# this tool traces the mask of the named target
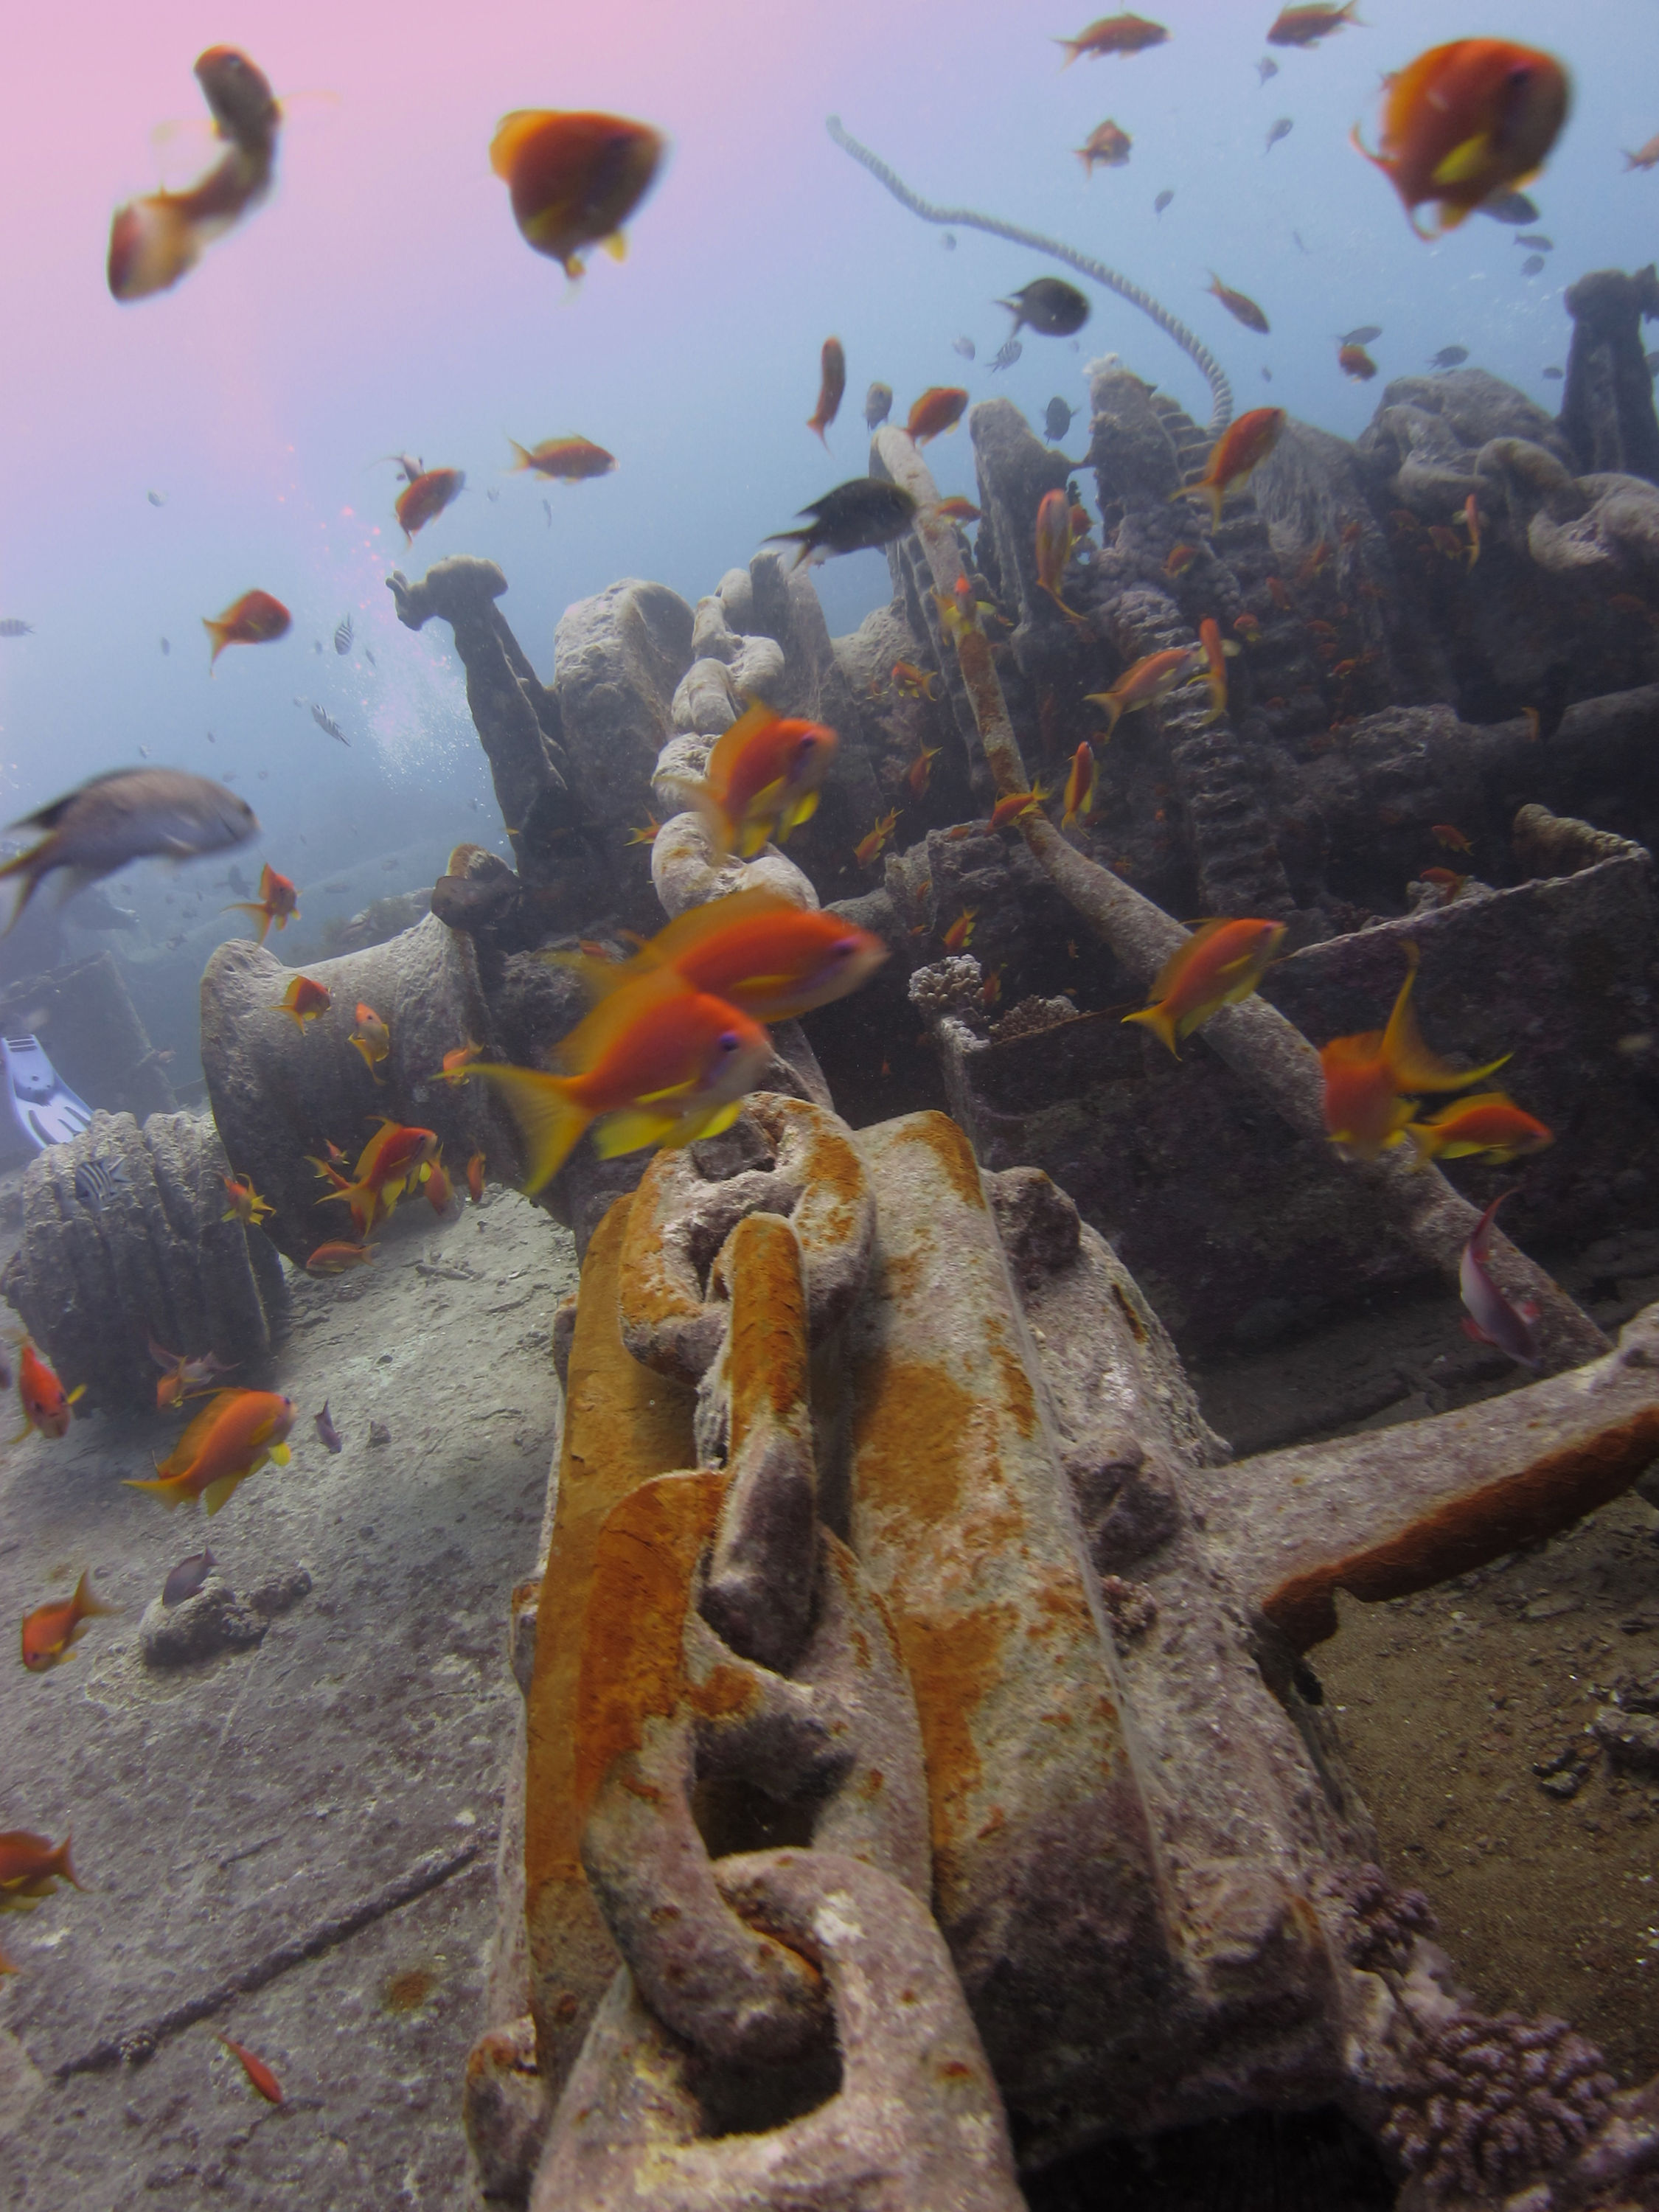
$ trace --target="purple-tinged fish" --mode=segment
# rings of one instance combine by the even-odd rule
[[[343,1449],[343,1441],[331,1417],[328,1402],[325,1399],[325,1406],[314,1417],[316,1431],[319,1439],[331,1455],[339,1454]]]
[[[1536,1323],[1541,1309],[1532,1299],[1516,1308],[1497,1285],[1488,1270],[1492,1228],[1497,1210],[1510,1194],[1506,1192],[1492,1200],[1463,1248],[1460,1262],[1460,1288],[1468,1315],[1462,1325],[1466,1334],[1476,1341],[1495,1346],[1517,1363],[1535,1370],[1539,1363]]]
[[[210,1550],[204,1548],[201,1553],[188,1557],[172,1570],[164,1584],[162,1600],[164,1606],[170,1607],[194,1597],[217,1566]]]

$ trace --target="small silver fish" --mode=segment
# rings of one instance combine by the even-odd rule
[[[76,1164],[73,1183],[77,1198],[92,1213],[100,1214],[120,1189],[130,1188],[123,1161],[118,1160],[112,1164],[96,1158],[84,1158]]]
[[[183,860],[242,845],[258,833],[258,819],[246,802],[212,781],[180,770],[147,767],[106,771],[12,825],[47,832],[31,848],[0,866],[0,878],[18,878],[22,886],[9,929],[46,875],[60,870],[66,872],[66,896],[143,856]]]
[[[1518,1364],[1536,1369],[1539,1355],[1535,1325],[1541,1310],[1530,1299],[1517,1309],[1497,1285],[1488,1271],[1491,1235],[1496,1211],[1510,1194],[1505,1191],[1490,1203],[1462,1249],[1460,1260],[1460,1290],[1468,1316],[1462,1324],[1465,1333],[1476,1341],[1494,1346]]]
[[[209,1548],[188,1557],[172,1570],[164,1583],[162,1600],[164,1606],[170,1607],[196,1595],[215,1570],[217,1564]]]
[[[501,495],[499,488],[490,487],[486,489],[486,499],[492,503],[498,501]]]
[[[348,613],[337,626],[333,636],[334,647],[337,654],[343,655],[348,653],[353,641],[355,633],[351,617]]]
[[[957,240],[953,233],[946,231],[942,234],[941,242],[942,249],[948,252],[956,251]]]
[[[1480,204],[1478,211],[1499,222],[1511,226],[1535,223],[1540,216],[1538,207],[1525,193],[1517,191],[1495,196]]]
[[[1255,64],[1258,70],[1259,88],[1263,87],[1273,77],[1279,73],[1279,66],[1272,58],[1263,57]]]
[[[965,360],[971,362],[975,359],[975,346],[972,338],[963,334],[951,341],[952,349]]]
[[[871,384],[866,393],[864,406],[864,417],[868,429],[872,432],[887,420],[890,414],[893,398],[891,387],[878,381]]]
[[[331,1455],[339,1454],[343,1449],[343,1441],[331,1417],[328,1402],[325,1399],[324,1407],[314,1417],[314,1424],[319,1438]]]
[[[313,640],[313,653],[320,655],[325,651],[321,640]]]
[[[1270,153],[1273,146],[1289,136],[1293,127],[1292,118],[1282,116],[1273,124],[1267,136],[1264,153]]]
[[[170,654],[170,643],[167,636],[161,636],[159,641],[160,648],[164,657]]]
[[[349,745],[349,742],[340,727],[319,704],[313,703],[310,708],[311,717],[319,728],[342,744]]]
[[[1453,345],[1443,348],[1431,358],[1430,365],[1440,369],[1448,370],[1459,367],[1469,358],[1469,349],[1460,345]]]
[[[1515,241],[1518,246],[1547,253],[1553,250],[1553,240],[1547,235],[1540,233],[1531,233],[1524,234],[1517,234]]]
[[[0,637],[15,638],[34,634],[34,626],[18,617],[0,618]]]
[[[991,359],[988,365],[993,373],[1009,369],[1018,361],[1023,353],[1023,345],[1017,338],[1010,337]]]
[[[1546,258],[1542,253],[1534,252],[1527,256],[1521,265],[1522,276],[1531,276],[1541,272],[1547,266]]]
[[[550,501],[544,498],[542,501],[547,526],[550,531],[553,522],[553,513]]]
[[[365,646],[364,649],[364,656],[371,667],[378,666],[371,650]]]
[[[1565,370],[1559,366],[1547,366],[1540,372],[1544,379],[1549,380],[1563,380],[1565,377]]]
[[[146,496],[149,504],[157,508],[163,507],[166,503],[166,495],[152,489],[147,492]]]
[[[1382,335],[1382,327],[1376,325],[1362,325],[1342,335],[1337,341],[1340,345],[1369,345]]]
[[[1155,215],[1160,216],[1165,209],[1172,203],[1175,194],[1174,190],[1166,188],[1157,195],[1153,204]]]

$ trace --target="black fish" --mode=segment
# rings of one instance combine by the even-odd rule
[[[1480,204],[1478,211],[1502,223],[1513,226],[1536,223],[1540,215],[1539,207],[1524,193],[1517,191],[1494,196]]]
[[[170,643],[167,637],[161,636],[159,641],[161,649],[164,656],[170,654]]]
[[[1547,252],[1553,251],[1553,240],[1540,232],[1525,234],[1518,234],[1515,242],[1519,246]]]
[[[331,1455],[339,1454],[343,1449],[343,1441],[331,1417],[328,1402],[325,1399],[324,1407],[314,1417],[315,1428],[319,1437]]]
[[[1167,206],[1172,203],[1175,194],[1173,190],[1166,188],[1157,195],[1153,204],[1155,215],[1160,216]]]
[[[1522,264],[1522,273],[1525,276],[1531,276],[1541,272],[1547,266],[1546,257],[1541,253],[1534,252],[1528,255]]]
[[[319,727],[342,744],[349,745],[349,742],[339,726],[319,704],[313,703],[310,708],[311,716]]]
[[[892,388],[877,380],[870,385],[864,404],[864,417],[868,429],[872,432],[887,420],[890,414],[893,398]]]
[[[993,372],[1009,369],[1019,360],[1023,353],[1023,346],[1017,338],[1011,337],[991,359],[988,365]]]
[[[349,650],[355,634],[351,618],[349,612],[337,625],[334,633],[333,641],[337,654],[343,655]]]
[[[798,542],[801,547],[796,565],[813,553],[845,554],[882,546],[899,537],[910,526],[917,505],[911,495],[896,484],[866,477],[848,481],[799,511],[814,519],[805,528],[771,534],[766,542]]]
[[[1271,78],[1279,73],[1279,65],[1271,58],[1263,57],[1255,64],[1259,76],[1259,89]]]
[[[1382,335],[1382,326],[1373,325],[1362,325],[1341,336],[1337,342],[1342,345],[1369,345]]]
[[[1458,345],[1444,347],[1431,359],[1430,365],[1443,370],[1448,370],[1459,367],[1469,358],[1469,349]]]
[[[1068,337],[1082,328],[1091,314],[1091,302],[1079,289],[1063,280],[1048,277],[1035,280],[1008,298],[995,302],[1008,308],[1015,315],[1014,333],[1025,325],[1043,335]]]
[[[953,233],[947,231],[942,234],[941,244],[943,250],[952,251],[956,250],[957,240]]]
[[[1264,153],[1270,153],[1274,144],[1281,141],[1290,134],[1293,127],[1293,120],[1289,118],[1280,118],[1274,122],[1267,133]]]
[[[1563,380],[1565,373],[1559,366],[1550,366],[1544,368],[1541,373],[1544,379],[1550,380]]]
[[[217,1565],[210,1548],[186,1558],[172,1570],[166,1580],[162,1594],[163,1605],[170,1607],[196,1595]]]
[[[1066,436],[1076,411],[1061,398],[1055,396],[1048,404],[1045,416],[1045,435],[1052,441],[1057,441]]]
[[[18,617],[0,618],[0,637],[15,638],[34,634],[34,626]]]
[[[95,1158],[83,1158],[75,1168],[74,1186],[77,1198],[92,1213],[100,1213],[119,1189],[129,1187],[124,1163],[118,1159],[112,1165]]]

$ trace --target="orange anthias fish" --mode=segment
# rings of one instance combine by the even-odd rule
[[[1102,742],[1109,739],[1122,715],[1157,704],[1192,675],[1202,658],[1201,647],[1168,648],[1137,660],[1107,693],[1085,695],[1088,702],[1098,705],[1109,718]]]
[[[941,696],[944,688],[941,678],[934,671],[924,671],[914,664],[901,659],[893,665],[891,674],[895,688],[902,696],[933,700]]]
[[[263,73],[237,48],[216,46],[199,56],[193,68],[227,150],[194,186],[183,192],[164,191],[142,198],[119,209],[112,221],[107,258],[107,281],[112,295],[123,303],[153,295],[176,284],[196,264],[204,249],[264,198],[271,180],[282,112]]]
[[[1480,510],[1477,495],[1472,492],[1467,495],[1462,513],[1462,518],[1468,534],[1468,563],[1471,568],[1478,560],[1481,549],[1481,532]]]
[[[217,617],[202,619],[212,642],[210,668],[227,646],[274,641],[285,635],[292,625],[289,610],[270,594],[259,589],[245,592]]]
[[[188,1394],[211,1385],[218,1374],[231,1371],[210,1353],[195,1358],[173,1353],[151,1337],[148,1340],[150,1356],[164,1371],[156,1381],[156,1408],[159,1413],[180,1403]]]
[[[981,510],[963,495],[951,495],[933,502],[932,512],[937,516],[963,524],[975,522],[981,519]]]
[[[1079,744],[1073,757],[1063,793],[1062,830],[1087,820],[1093,810],[1097,789],[1097,769],[1091,746],[1085,741]]]
[[[222,911],[243,911],[259,924],[258,940],[263,945],[273,922],[280,933],[290,919],[300,919],[296,887],[292,880],[276,872],[267,863],[262,868],[258,902],[234,902]]]
[[[478,1151],[469,1158],[465,1172],[465,1177],[471,1199],[475,1205],[482,1205],[484,1188],[485,1153]]]
[[[274,1010],[281,1011],[291,1017],[302,1032],[307,1022],[314,1020],[328,1011],[331,1004],[331,995],[325,987],[300,974],[294,977]]]
[[[521,234],[534,250],[558,261],[573,282],[583,274],[582,250],[599,243],[618,261],[626,252],[620,227],[641,204],[653,182],[667,147],[663,136],[647,126],[612,114],[531,110],[509,112],[499,123],[489,149],[491,168],[508,184],[513,212]]]
[[[1346,0],[1346,5],[1328,4],[1328,0],[1309,0],[1307,4],[1285,6],[1266,36],[1268,43],[1286,46],[1310,46],[1348,24],[1358,24],[1361,21],[1355,12],[1358,0]]]
[[[1448,849],[1458,851],[1467,854],[1473,852],[1472,842],[1455,825],[1442,823],[1431,825],[1431,834],[1437,843]]]
[[[1270,325],[1267,318],[1258,304],[1249,296],[1224,284],[1214,271],[1211,271],[1212,281],[1207,289],[1240,324],[1259,335],[1270,334]]]
[[[1235,641],[1223,639],[1216,619],[1206,617],[1200,624],[1200,638],[1207,668],[1206,681],[1210,700],[1209,709],[1203,720],[1206,724],[1218,720],[1226,710],[1228,693],[1225,662],[1228,656],[1237,657],[1243,649]]]
[[[725,1000],[688,989],[678,975],[669,969],[610,995],[562,1042],[561,1056],[574,1072],[563,1077],[514,1066],[481,1063],[477,1072],[497,1085],[519,1123],[528,1150],[527,1194],[538,1190],[556,1173],[591,1124],[599,1122],[596,1145],[603,1158],[656,1145],[681,1146],[725,1129],[738,1117],[743,1097],[757,1085],[771,1057],[766,1030]]]
[[[340,1241],[331,1241],[320,1245],[313,1251],[305,1264],[307,1272],[316,1276],[328,1276],[344,1273],[354,1267],[372,1263],[375,1255],[373,1249],[363,1244]]]
[[[54,1848],[46,1838],[26,1832],[0,1832],[0,1911],[32,1910],[43,1897],[52,1894],[60,1880],[78,1889],[82,1887],[70,1861],[70,1836]]]
[[[836,416],[845,391],[847,371],[845,351],[839,338],[832,336],[824,341],[821,353],[821,384],[816,408],[806,426],[818,435],[827,449],[826,430]]]
[[[410,545],[415,535],[458,496],[465,486],[465,472],[455,468],[422,471],[410,480],[395,501],[394,512]]]
[[[999,831],[1039,811],[1042,804],[1052,793],[1039,781],[1032,789],[1007,794],[998,800],[986,826],[988,831]]]
[[[204,1500],[209,1516],[216,1514],[243,1481],[270,1460],[284,1466],[290,1455],[285,1441],[296,1415],[292,1401],[276,1393],[228,1388],[217,1393],[188,1425],[167,1457],[158,1462],[155,1479],[127,1480],[126,1486],[154,1492],[171,1509],[184,1500]]]
[[[1467,874],[1461,874],[1443,866],[1430,866],[1419,871],[1420,880],[1432,885],[1439,894],[1440,902],[1443,906],[1450,904],[1460,896],[1469,879]]]
[[[912,799],[919,801],[924,798],[929,787],[932,761],[938,756],[942,748],[924,746],[917,757],[911,764],[905,776],[905,787]]]
[[[23,1620],[21,1629],[21,1662],[26,1669],[33,1673],[44,1673],[74,1656],[72,1647],[87,1622],[95,1616],[114,1616],[120,1609],[103,1604],[89,1591],[88,1571],[82,1573],[70,1599],[40,1605]]]
[[[1125,166],[1130,159],[1133,141],[1128,134],[1109,118],[1098,125],[1082,147],[1076,150],[1087,176],[1091,176],[1094,165]]]
[[[455,1084],[469,1079],[472,1065],[483,1055],[484,1047],[469,1039],[467,1042],[445,1053],[437,1079]]]
[[[781,841],[813,814],[837,743],[836,732],[823,724],[781,717],[757,701],[720,738],[710,756],[704,779],[663,779],[700,816],[720,854],[751,858],[772,838]]]
[[[1036,520],[1035,550],[1038,585],[1068,619],[1081,623],[1085,618],[1066,605],[1060,595],[1060,586],[1075,545],[1070,501],[1064,489],[1053,489],[1045,494],[1039,504]]]
[[[1553,1133],[1544,1124],[1516,1106],[1504,1092],[1493,1091],[1469,1096],[1420,1121],[1412,1121],[1406,1132],[1424,1165],[1434,1159],[1485,1155],[1498,1165],[1546,1148],[1553,1141]]]
[[[582,436],[572,435],[544,441],[531,450],[511,439],[507,441],[519,458],[514,465],[516,471],[532,471],[549,479],[570,483],[593,478],[612,471],[617,465],[614,455]]]
[[[1420,955],[1415,944],[1407,944],[1407,971],[1385,1031],[1361,1033],[1333,1040],[1319,1052],[1324,1082],[1323,1115],[1329,1139],[1350,1157],[1370,1160],[1401,1140],[1414,1117],[1413,1094],[1466,1090],[1495,1072],[1508,1055],[1476,1068],[1458,1071],[1431,1052],[1422,1040],[1410,1002]]]
[[[274,2106],[281,2106],[284,2100],[283,2090],[273,2071],[261,2058],[241,2045],[222,2034],[216,2038],[240,2063],[251,2085],[261,2097]]]
[[[1355,126],[1351,143],[1393,182],[1415,232],[1426,240],[1457,227],[1474,210],[1523,185],[1540,171],[1567,115],[1571,86],[1564,67],[1547,52],[1502,40],[1463,39],[1431,49],[1387,80],[1379,153],[1370,153]],[[1415,210],[1426,202],[1438,205],[1440,233],[1425,232],[1418,222]]]
[[[274,1208],[261,1198],[250,1180],[241,1181],[230,1176],[221,1176],[229,1202],[221,1218],[226,1220],[234,1219],[247,1226],[258,1227],[264,1218],[274,1212]]]
[[[942,942],[945,950],[953,954],[963,951],[971,941],[977,914],[976,908],[964,910],[945,933]]]
[[[1261,625],[1258,618],[1247,611],[1235,617],[1233,627],[1248,646],[1259,644],[1262,635]]]
[[[425,1194],[434,1213],[442,1216],[452,1202],[454,1195],[452,1180],[439,1154],[431,1163],[430,1172],[424,1184]]]
[[[1362,344],[1346,343],[1340,346],[1338,356],[1339,365],[1345,374],[1353,380],[1365,381],[1373,379],[1377,373],[1376,366]]]
[[[318,1203],[343,1201],[349,1205],[359,1237],[366,1237],[380,1219],[390,1219],[398,1199],[420,1185],[439,1152],[439,1140],[434,1131],[381,1118],[379,1128],[357,1159],[355,1181],[348,1181],[331,1168],[327,1175],[334,1186]],[[474,1073],[484,1073],[484,1063],[475,1063]]]
[[[1164,564],[1165,574],[1172,579],[1176,578],[1184,574],[1196,558],[1199,549],[1182,541],[1171,547]]]
[[[1095,21],[1073,39],[1056,39],[1066,52],[1066,68],[1083,55],[1099,58],[1109,54],[1130,55],[1166,41],[1170,34],[1164,27],[1126,11]]]
[[[933,386],[925,391],[912,405],[905,427],[908,434],[918,447],[945,432],[953,429],[966,410],[970,396],[964,388]]]
[[[687,988],[725,1000],[758,1023],[790,1019],[845,995],[859,986],[888,956],[881,939],[834,913],[801,908],[773,890],[746,890],[688,909],[625,962],[605,962],[564,953],[551,956],[556,964],[574,969],[595,995],[610,995],[663,970],[672,970]]]
[[[67,1393],[55,1372],[37,1353],[31,1341],[26,1338],[21,1346],[17,1370],[17,1389],[24,1425],[15,1443],[33,1430],[49,1439],[61,1440],[67,1433],[71,1419],[71,1406],[84,1394],[85,1383]]]
[[[1255,919],[1223,919],[1204,923],[1173,955],[1153,983],[1152,1004],[1124,1019],[1147,1026],[1179,1058],[1178,1043],[1224,1006],[1240,1002],[1255,992],[1285,933],[1284,925]]]
[[[1170,495],[1172,499],[1196,496],[1206,498],[1211,502],[1214,526],[1219,528],[1224,497],[1243,485],[1277,444],[1287,418],[1285,409],[1266,408],[1247,411],[1232,423],[1212,449],[1203,474],[1197,482]]]
[[[367,1002],[358,1002],[356,1008],[356,1026],[348,1042],[360,1052],[376,1085],[383,1085],[384,1079],[379,1073],[378,1064],[387,1059],[390,1048],[389,1029],[386,1023]]]
[[[898,817],[897,811],[894,810],[878,817],[872,830],[855,846],[854,857],[857,865],[862,867],[872,865],[890,839],[896,827]]]
[[[1656,135],[1634,153],[1622,149],[1626,166],[1626,173],[1633,170],[1646,170],[1659,167],[1659,135]]]

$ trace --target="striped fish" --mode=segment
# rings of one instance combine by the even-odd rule
[[[990,360],[989,366],[993,372],[1009,369],[1020,359],[1024,347],[1018,339],[1011,337]]]
[[[77,1198],[92,1212],[100,1214],[120,1190],[130,1187],[123,1162],[118,1159],[112,1165],[97,1158],[84,1158],[76,1164],[73,1182]]]
[[[349,745],[349,742],[342,730],[321,705],[313,703],[310,708],[312,718],[319,728],[342,744]]]
[[[355,634],[352,621],[349,612],[337,625],[333,635],[334,647],[337,654],[343,655],[349,650]]]

